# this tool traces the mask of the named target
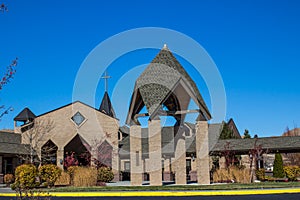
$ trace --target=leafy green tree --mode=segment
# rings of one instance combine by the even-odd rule
[[[276,178],[284,178],[285,176],[283,165],[283,162],[282,157],[280,153],[276,153],[275,156],[274,164],[273,167],[274,167],[273,170],[273,176]]]
[[[250,135],[248,130],[246,128],[244,132],[244,137],[242,138],[246,139],[251,138],[251,135]]]

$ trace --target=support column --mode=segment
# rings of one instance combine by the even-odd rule
[[[143,171],[142,152],[142,143],[141,126],[139,125],[132,125],[130,128],[130,171],[131,185],[134,186],[138,186],[142,185],[143,179]]]
[[[149,165],[150,185],[158,186],[162,185],[162,167],[161,154],[162,156],[161,149],[161,127],[160,120],[158,119],[154,119],[148,122],[148,127],[149,139],[148,137],[149,145]]]
[[[116,182],[116,181],[120,181],[119,164],[120,164],[119,161],[119,156],[118,149],[115,145],[112,152],[112,172],[114,173],[114,177],[113,181]]]
[[[186,155],[185,134],[183,130],[178,126],[179,127],[174,127],[175,132],[175,136],[174,140],[175,144],[175,159],[173,163],[173,168],[175,172],[175,184],[181,185],[185,185],[187,183],[186,180]]]
[[[64,150],[58,149],[57,152],[57,166],[61,168],[62,170],[63,168],[64,154]]]
[[[207,121],[197,121],[196,124],[196,150],[197,174],[197,178],[198,184],[210,184],[210,175],[209,162],[210,164],[209,155],[209,150],[208,131],[208,125]]]

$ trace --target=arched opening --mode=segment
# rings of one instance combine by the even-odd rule
[[[64,157],[64,162],[65,160],[64,166],[65,168],[69,166],[67,165],[73,165],[86,166],[90,165],[91,160],[90,147],[88,144],[81,136],[77,135],[64,147],[65,156]],[[68,163],[70,159],[70,156],[72,155],[76,161],[77,162]]]
[[[41,160],[42,164],[57,164],[57,153],[58,147],[50,140],[49,140],[42,146],[41,151]]]
[[[106,140],[100,145],[99,145],[97,154],[97,159],[99,163],[99,165],[108,167],[112,167],[112,154],[113,148]]]

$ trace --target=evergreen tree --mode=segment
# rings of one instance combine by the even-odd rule
[[[278,178],[284,178],[285,175],[283,167],[283,162],[282,157],[280,153],[276,153],[275,156],[275,158],[273,168],[274,166],[273,171],[273,177]]]
[[[219,139],[236,139],[235,135],[234,137],[233,129],[232,131],[226,122],[223,122],[223,128],[221,133]]]
[[[244,139],[251,138],[251,135],[250,135],[248,130],[246,128],[244,132],[244,138],[243,136]]]

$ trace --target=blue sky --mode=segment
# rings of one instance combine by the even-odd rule
[[[226,91],[227,99],[227,115],[225,119],[234,118],[241,133],[247,128],[252,135],[257,134],[261,136],[281,135],[288,125],[291,129],[295,126],[300,127],[300,114],[299,110],[300,94],[299,78],[300,66],[300,2],[296,0],[268,0],[188,1],[104,1],[92,0],[86,1],[72,0],[57,1],[53,0],[37,1],[3,0],[9,7],[9,13],[0,13],[1,30],[0,63],[2,70],[18,55],[19,59],[18,70],[14,80],[1,91],[0,103],[5,105],[14,107],[14,111],[3,117],[0,123],[0,128],[13,128],[13,119],[24,107],[28,107],[37,115],[72,102],[73,86],[77,72],[86,56],[101,42],[109,37],[129,29],[144,27],[160,27],[172,29],[183,33],[191,37],[203,46],[215,62],[222,76]],[[134,66],[150,62],[159,50],[146,50],[134,52],[124,56],[109,66],[108,71],[113,78],[109,80],[109,93],[112,94],[118,80]],[[205,86],[200,79],[195,80],[205,100],[209,102],[209,95]],[[95,100],[100,103],[104,90],[103,82],[100,82]],[[112,100],[116,107],[128,107],[126,100]],[[130,94],[134,86],[129,84],[122,87]],[[117,112],[122,123],[126,114]],[[192,69],[188,67],[188,72],[193,74]]]

